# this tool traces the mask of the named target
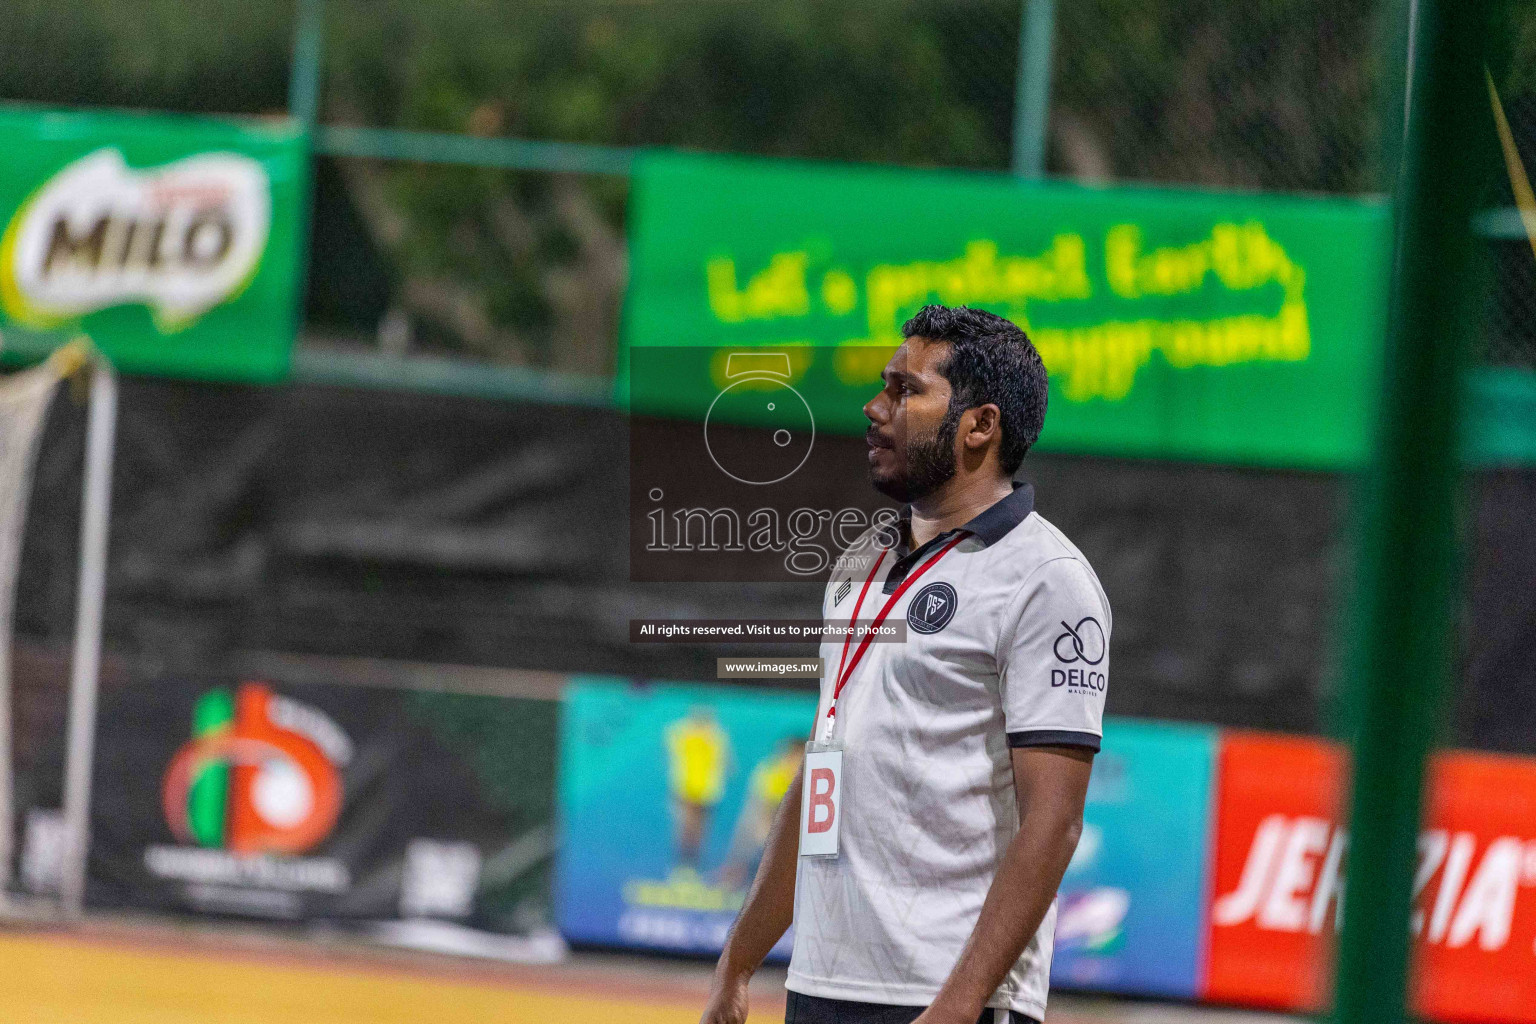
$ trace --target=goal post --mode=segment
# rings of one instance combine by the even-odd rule
[[[16,822],[14,773],[12,655],[18,576],[33,474],[48,410],[62,380],[88,375],[89,404],[84,463],[79,579],[71,666],[65,770],[60,895],[64,914],[77,917],[83,905],[89,826],[89,806],[106,571],[106,557],[116,413],[116,379],[110,364],[83,338],[57,349],[35,367],[0,377],[0,898],[9,907],[14,875]]]

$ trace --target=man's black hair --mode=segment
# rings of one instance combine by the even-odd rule
[[[1016,472],[1029,448],[1035,443],[1043,426],[1047,403],[1047,374],[1040,355],[1023,330],[1009,320],[986,311],[969,307],[948,307],[936,304],[925,306],[902,326],[903,338],[917,337],[950,345],[950,351],[939,369],[951,385],[951,398],[939,436],[953,433],[964,410],[990,403],[999,406],[1002,432],[999,459],[1000,468],[1010,476]]]

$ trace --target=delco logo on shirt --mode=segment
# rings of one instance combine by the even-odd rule
[[[1107,652],[1105,638],[1102,628],[1095,618],[1090,616],[1080,619],[1075,626],[1065,621],[1060,622],[1065,631],[1058,636],[1053,646],[1054,655],[1063,664],[1075,667],[1052,669],[1051,684],[1053,688],[1064,686],[1073,691],[1098,693],[1106,690],[1107,678],[1105,673],[1091,668],[1102,663]]]
[[[178,330],[243,290],[255,273],[267,243],[271,216],[270,183],[259,161],[235,153],[205,153],[142,171],[130,169],[118,149],[97,150],[63,168],[20,207],[0,240],[0,297],[8,314],[21,322],[46,327],[114,305],[140,301],[151,308],[161,331]]]
[[[1056,688],[1065,686],[1067,690],[1098,693],[1106,690],[1107,680],[1105,673],[1084,669],[1075,668],[1071,669],[1053,669],[1051,673],[1051,687]]]

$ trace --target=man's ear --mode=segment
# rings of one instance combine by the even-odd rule
[[[983,447],[1000,433],[1000,409],[996,404],[989,403],[967,410],[963,424],[968,426],[963,439],[966,446],[973,449]]]

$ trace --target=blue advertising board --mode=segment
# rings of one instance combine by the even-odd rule
[[[755,872],[773,814],[798,769],[816,711],[816,696],[683,685],[640,685],[591,677],[573,681],[566,694],[562,724],[559,794],[560,846],[555,898],[558,927],[570,941],[695,953],[718,953]],[[793,938],[787,934],[772,955],[787,959]]]
[[[561,733],[560,852],[556,884],[556,913],[561,932],[571,941],[712,954],[721,948],[757,866],[774,810],[793,779],[815,711],[815,695],[683,685],[642,685],[588,676],[567,689]],[[1208,834],[1217,731],[1201,727],[1110,719],[1091,780],[1082,839],[1060,889],[1052,979],[1057,986],[1175,997],[1196,997],[1201,951],[1201,908],[1207,886]],[[773,956],[787,958],[793,938],[786,934]]]
[[[1085,812],[1083,835],[1060,888],[1052,976],[1054,986],[1189,998],[1196,997],[1201,951],[1202,902],[1207,885],[1209,824],[1217,740],[1217,730],[1194,726],[1112,719],[1106,722],[1102,752],[1095,759]]]

